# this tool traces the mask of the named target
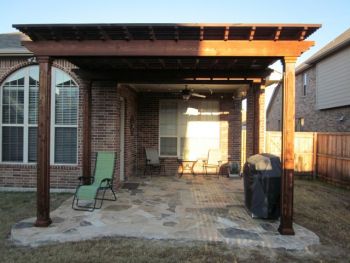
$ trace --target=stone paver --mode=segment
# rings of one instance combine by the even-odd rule
[[[319,238],[312,232],[298,225],[294,225],[296,236],[280,236],[277,231],[279,221],[252,219],[244,208],[243,183],[241,179],[216,178],[197,176],[183,176],[182,178],[156,177],[149,179],[135,179],[139,184],[138,189],[119,189],[117,202],[105,201],[102,209],[91,212],[75,211],[71,209],[71,198],[66,201],[57,209],[51,213],[53,222],[49,228],[39,228],[33,227],[34,218],[23,220],[12,227],[11,238],[16,244],[34,246],[57,242],[78,241],[104,237],[117,236],[136,237],[150,239],[167,239],[187,241],[216,241],[239,247],[254,246],[273,248],[282,248],[294,250],[302,250],[311,245],[319,244]]]

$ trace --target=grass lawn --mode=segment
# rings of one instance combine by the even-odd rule
[[[35,216],[36,202],[35,193],[16,193],[0,192],[0,262],[47,262],[51,263],[58,262],[184,262],[288,262],[350,262],[350,191],[333,187],[317,181],[296,180],[295,195],[295,222],[308,228],[318,234],[321,240],[321,245],[315,246],[304,252],[259,248],[252,249],[227,247],[225,244],[193,242],[185,242],[146,240],[131,238],[109,238],[98,240],[51,245],[33,249],[13,246],[8,239],[11,225],[22,219]],[[51,194],[51,206],[53,210],[71,195],[70,194]]]

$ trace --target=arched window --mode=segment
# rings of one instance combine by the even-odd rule
[[[0,152],[0,156],[1,162],[30,163],[36,162],[37,158],[37,138],[38,104],[39,72],[38,66],[30,66],[21,69],[9,76],[2,85],[0,95],[1,99],[0,116],[0,143],[1,147]],[[52,68],[51,117],[51,164],[77,164],[77,139],[78,117],[78,108],[79,92],[78,87],[68,74],[56,68]]]

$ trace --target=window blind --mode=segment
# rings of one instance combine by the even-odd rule
[[[77,162],[77,128],[60,127],[56,127],[55,130],[55,163],[60,163],[64,164],[75,163]]]
[[[29,127],[28,130],[28,162],[36,162],[37,160],[37,127]]]
[[[220,120],[219,103],[216,101],[202,100],[204,101],[167,101],[165,100],[160,102],[159,131],[160,155],[179,156],[188,159],[196,159],[205,157],[207,154],[209,149],[215,149],[220,147]]]
[[[2,161],[13,162],[22,162],[23,160],[23,127],[14,127],[8,126],[2,128]]]

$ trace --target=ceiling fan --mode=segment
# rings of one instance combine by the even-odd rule
[[[181,94],[183,99],[185,100],[189,100],[191,96],[201,98],[206,98],[206,96],[198,93],[193,92],[193,89],[189,90],[186,84],[185,89],[181,90]]]

